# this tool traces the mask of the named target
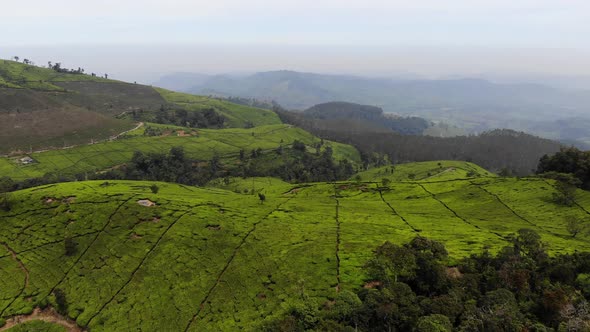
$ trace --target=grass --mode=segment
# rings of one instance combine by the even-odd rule
[[[442,161],[433,161],[409,163],[375,168],[362,172],[358,173],[362,181],[380,181],[385,178],[391,181],[445,181],[455,179],[459,179],[481,177],[494,177],[495,175],[475,164],[461,161],[444,160]]]
[[[28,321],[17,325],[5,331],[12,332],[67,332],[67,329],[65,327],[55,323],[52,323],[39,320],[31,320],[33,321]]]
[[[299,128],[283,125],[273,125],[246,129],[228,129],[218,130],[208,129],[198,130],[198,135],[189,137],[170,136],[164,137],[147,137],[131,134],[129,138],[60,150],[54,150],[30,154],[36,163],[28,165],[23,165],[18,162],[18,157],[8,158],[0,158],[0,174],[19,180],[42,176],[47,173],[53,173],[61,175],[72,175],[103,170],[128,162],[135,151],[165,153],[175,146],[182,146],[189,157],[201,160],[209,160],[216,154],[222,157],[236,157],[242,148],[248,153],[253,149],[260,148],[264,150],[274,149],[281,145],[291,144],[295,140],[299,140],[310,146],[320,141],[320,139]],[[334,158],[338,160],[350,158],[354,162],[360,162],[360,156],[354,147],[332,142],[326,142],[326,146],[334,146]]]
[[[28,89],[50,91],[65,91],[65,89],[53,83],[59,82],[80,81],[105,82],[113,82],[99,77],[94,77],[90,75],[84,75],[64,73],[59,73],[51,69],[28,65],[18,62],[7,60],[0,60],[0,87]]]
[[[583,233],[574,238],[566,232],[564,218],[569,215],[587,219],[590,206],[590,193],[579,191],[576,198],[577,205],[569,207],[554,204],[551,198],[555,190],[552,182],[534,178],[526,179],[492,177],[483,172],[481,177],[457,178],[441,181],[393,181],[385,189],[380,182],[315,183],[295,186],[270,178],[215,180],[206,189],[160,183],[157,195],[150,191],[151,182],[117,181],[94,181],[57,184],[12,193],[13,209],[9,212],[0,212],[0,243],[7,243],[0,248],[0,317],[31,312],[36,305],[54,301],[51,291],[58,288],[65,292],[70,317],[94,331],[150,330],[211,331],[256,330],[265,318],[282,312],[290,301],[303,293],[324,302],[333,298],[339,290],[363,287],[362,267],[375,247],[386,241],[405,243],[418,234],[443,242],[454,259],[487,249],[495,253],[509,243],[509,235],[522,228],[531,228],[540,234],[550,254],[590,250],[590,235]],[[71,238],[77,243],[74,255],[65,256],[64,238]],[[250,193],[252,185],[267,195],[264,203]],[[156,207],[143,207],[136,202],[146,198],[156,203]],[[24,288],[25,273],[18,261],[25,267],[29,282]],[[452,167],[470,169],[472,165],[466,163]],[[429,169],[421,162],[415,169]]]
[[[234,104],[226,101],[204,96],[200,96],[183,93],[175,92],[160,88],[155,88],[167,102],[178,105],[187,110],[192,111],[202,111],[208,109],[213,109],[223,115],[227,120],[227,125],[230,127],[242,128],[249,126],[274,125],[282,123],[277,114],[271,111],[243,105]]]

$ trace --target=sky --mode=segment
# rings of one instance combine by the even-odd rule
[[[14,1],[2,0],[0,15],[0,56],[6,58],[15,55],[30,58],[39,63],[59,59],[67,65],[88,67],[127,79],[149,80],[164,73],[175,71],[204,72],[208,73],[284,69],[353,74],[390,75],[397,73],[411,73],[428,76],[465,75],[493,72],[590,76],[590,0],[428,0],[400,1],[362,0],[277,0],[271,1],[201,0],[91,0],[40,0]]]

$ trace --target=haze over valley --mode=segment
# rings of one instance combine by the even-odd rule
[[[587,1],[519,0],[471,1],[293,0],[277,1],[111,0],[97,1],[3,2],[0,14],[0,245],[0,331],[16,332],[175,331],[361,332],[384,331],[443,332],[458,331],[590,331],[590,51]]]

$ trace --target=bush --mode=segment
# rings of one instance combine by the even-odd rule
[[[66,315],[67,311],[67,302],[65,293],[62,289],[58,288],[56,288],[53,293],[55,297],[56,306],[56,310],[62,315]]]
[[[415,332],[443,332],[452,331],[452,325],[448,317],[440,314],[435,314],[426,316],[419,318],[415,328]]]
[[[157,194],[159,191],[159,187],[155,184],[154,184],[150,186],[150,189],[153,194]]]

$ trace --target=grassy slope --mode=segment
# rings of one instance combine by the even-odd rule
[[[165,89],[155,88],[167,102],[176,104],[190,111],[199,111],[207,109],[214,109],[224,116],[227,120],[229,127],[244,128],[248,122],[253,126],[280,124],[281,122],[277,114],[271,111],[242,105],[235,104],[225,101],[213,98],[170,91]]]
[[[364,281],[360,269],[375,247],[387,240],[402,244],[418,234],[444,242],[453,257],[462,257],[489,247],[494,252],[507,243],[506,237],[521,228],[530,228],[539,232],[551,253],[590,249],[590,236],[580,235],[574,239],[566,232],[564,216],[587,217],[590,206],[590,192],[578,192],[578,206],[565,207],[552,204],[553,185],[545,180],[484,177],[465,179],[459,177],[445,181],[393,182],[389,190],[377,191],[377,183],[347,183],[292,186],[273,179],[232,179],[228,185],[216,183],[231,190],[197,188],[160,183],[160,192],[152,195],[149,182],[111,181],[107,187],[98,182],[69,183],[30,189],[13,194],[14,207],[10,213],[0,212],[0,238],[8,247],[0,246],[0,317],[29,311],[55,288],[65,290],[71,316],[94,331],[118,331],[139,328],[143,330],[183,330],[190,324],[190,331],[234,330],[241,328],[253,330],[266,317],[280,312],[288,301],[303,290],[309,295],[323,301],[335,296],[338,284],[342,290],[360,287]],[[256,195],[234,193],[252,187],[252,181],[257,188],[264,188],[267,201],[261,205]],[[72,236],[78,244],[75,255],[65,258],[63,238]],[[29,273],[29,284],[23,290],[24,272],[7,249],[14,251]],[[157,207],[147,208],[136,204],[143,197],[157,202]]]
[[[79,81],[104,82],[113,82],[99,77],[93,77],[89,75],[78,75],[63,73],[59,73],[50,69],[27,65],[18,62],[6,60],[0,60],[0,87],[18,88],[38,90],[55,91],[64,91],[64,88],[52,83],[60,82]]]
[[[180,137],[176,136],[158,137],[145,137],[132,134],[129,138],[68,149],[34,153],[29,155],[38,162],[30,165],[20,165],[15,158],[0,158],[0,174],[19,180],[42,176],[49,172],[72,175],[106,169],[129,161],[135,151],[166,153],[173,146],[182,146],[189,157],[201,160],[209,160],[215,153],[222,157],[237,156],[241,148],[247,151],[259,148],[266,150],[273,149],[281,145],[288,145],[295,140],[299,140],[310,146],[320,140],[302,129],[286,125],[272,125],[248,129],[198,130],[198,137]],[[333,147],[335,159],[348,159],[354,162],[360,162],[360,157],[356,149],[350,146],[333,142],[325,142]]]
[[[0,149],[0,154],[19,151],[37,150],[72,145],[88,144],[92,140],[102,140],[126,130],[134,126],[129,119],[114,118],[131,110],[155,111],[165,103],[175,104],[190,111],[200,111],[213,108],[227,118],[226,126],[230,127],[243,128],[250,125],[254,126],[280,124],[280,120],[274,112],[230,103],[211,98],[178,93],[152,87],[85,75],[58,73],[53,70],[0,59]]]
[[[358,174],[363,181],[380,181],[385,178],[394,181],[415,180],[432,181],[443,181],[452,179],[474,177],[493,177],[495,175],[475,164],[461,161],[445,161],[434,161],[400,164],[393,167],[387,166],[371,169]]]

